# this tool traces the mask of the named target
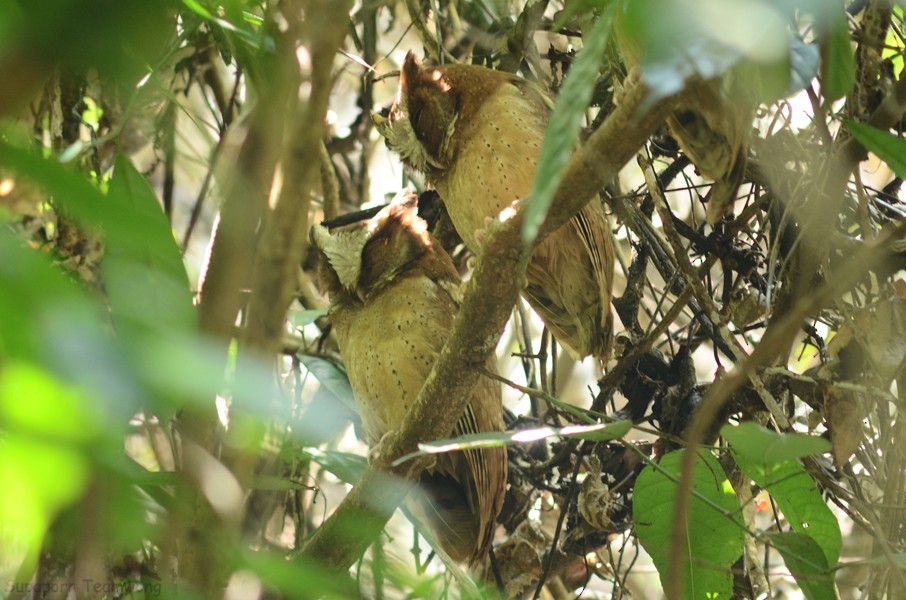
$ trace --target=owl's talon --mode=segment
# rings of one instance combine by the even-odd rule
[[[388,466],[382,459],[383,457],[391,455],[388,450],[394,443],[393,437],[397,434],[396,429],[385,433],[375,445],[369,450],[368,461],[370,465]]]
[[[615,86],[613,100],[615,106],[621,106],[624,99],[630,95],[630,91],[642,83],[642,76],[641,69],[637,66],[632,66],[623,80],[618,86]]]

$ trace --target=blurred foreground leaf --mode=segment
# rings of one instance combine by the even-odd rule
[[[847,127],[859,143],[882,159],[900,178],[906,178],[906,141],[887,132],[864,124],[853,122],[846,122]]]

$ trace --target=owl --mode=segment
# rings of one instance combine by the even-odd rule
[[[429,234],[425,222],[417,216],[417,198],[411,195],[392,202],[368,220],[332,229],[317,224],[311,231],[312,243],[319,253],[319,286],[330,298],[329,320],[332,324],[369,443],[375,445],[385,434],[399,427],[418,394],[450,332],[457,312],[461,280],[451,258]],[[429,527],[440,546],[456,561],[474,564],[487,554],[506,489],[507,465],[504,447],[466,450],[438,455],[435,465],[424,473],[418,483],[423,493],[409,495],[405,505],[415,518]],[[503,431],[503,417],[500,384],[481,376],[465,412],[449,436]],[[494,357],[485,366],[492,372],[497,371]]]
[[[386,119],[375,115],[378,130],[406,165],[423,173],[444,201],[450,218],[463,241],[473,252],[480,249],[480,237],[489,219],[497,219],[503,210],[526,198],[530,193],[553,101],[539,87],[517,76],[479,66],[450,64],[436,68],[422,67],[410,52],[404,61],[397,98]],[[614,255],[611,232],[601,204],[591,201],[581,212],[536,247],[528,264],[523,295],[565,349],[577,360],[592,355],[606,361],[609,354],[612,325],[610,308]]]
[[[667,117],[667,127],[679,146],[701,174],[714,182],[707,208],[706,221],[713,225],[732,212],[738,190],[743,181],[747,161],[748,141],[755,114],[754,105],[743,100],[742,89],[738,90],[733,100],[724,93],[721,79],[705,80],[697,76],[686,81],[686,92],[679,106]],[[642,51],[641,44],[626,32],[621,19],[617,19],[615,26],[615,37],[627,70],[641,65]],[[743,84],[739,83],[735,88],[743,88]]]

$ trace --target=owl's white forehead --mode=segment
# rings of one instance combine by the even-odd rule
[[[358,285],[361,274],[362,254],[364,247],[373,235],[377,228],[377,220],[371,220],[362,226],[348,231],[338,231],[331,234],[325,227],[318,225],[315,231],[316,242],[327,258],[332,268],[336,273],[341,285],[349,291],[354,291]]]

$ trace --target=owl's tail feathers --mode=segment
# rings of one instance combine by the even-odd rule
[[[606,366],[610,358],[614,335],[614,322],[613,315],[609,305],[606,308],[606,312],[603,325],[599,332],[598,344],[596,348],[595,356],[600,360],[602,365]]]
[[[737,155],[730,171],[725,176],[715,180],[707,206],[706,219],[707,223],[714,225],[733,212],[733,207],[744,178],[746,166],[746,155],[744,151]]]
[[[609,358],[613,335],[613,316],[610,309],[609,302],[589,307],[581,316],[575,317],[551,301],[542,288],[530,284],[523,291],[523,296],[539,316],[558,342],[574,360],[581,361],[588,355],[600,359],[605,365]]]
[[[668,119],[668,128],[682,149],[703,176],[714,181],[708,204],[706,219],[709,224],[715,224],[732,211],[739,188],[744,179],[748,150],[748,138],[755,112],[751,108],[731,103],[710,86],[702,85],[694,88],[699,98],[696,109],[676,111]]]
[[[424,473],[419,482],[419,489],[411,494],[406,502],[406,506],[415,519],[429,528],[439,546],[456,562],[473,562],[480,544],[480,523],[478,511],[473,510],[463,484],[450,476],[439,473]]]

